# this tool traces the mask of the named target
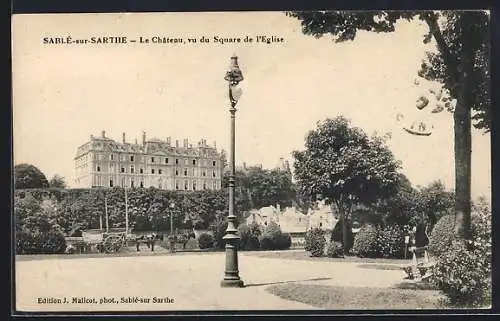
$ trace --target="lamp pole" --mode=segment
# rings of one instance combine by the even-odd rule
[[[169,208],[170,206],[170,234],[168,237],[170,249],[169,249],[171,253],[175,252],[175,242],[173,228],[173,216],[174,212],[175,204],[174,202],[171,202]]]
[[[229,109],[230,115],[230,172],[228,184],[229,186],[229,204],[228,225],[226,231],[226,235],[222,238],[226,241],[225,249],[226,253],[225,262],[225,274],[220,287],[244,287],[244,282],[239,278],[238,261],[237,246],[240,238],[237,234],[237,222],[234,213],[235,168],[235,121],[236,105],[242,90],[236,87],[243,79],[242,73],[238,65],[237,57],[232,55],[231,60],[230,70],[226,72],[224,79],[228,82],[228,87],[229,99],[231,104]]]

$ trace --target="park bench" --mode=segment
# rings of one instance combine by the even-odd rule
[[[409,249],[412,253],[412,262],[409,264],[402,267],[407,275],[406,279],[415,280],[427,280],[432,274],[432,268],[435,266],[436,262],[429,259],[428,250],[426,246],[421,248],[413,247]],[[418,258],[417,253],[419,254],[423,253],[423,258],[421,258],[420,263]]]

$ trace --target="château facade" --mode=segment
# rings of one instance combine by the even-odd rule
[[[221,189],[224,161],[223,153],[218,152],[215,144],[210,147],[203,138],[194,148],[185,138],[181,147],[178,140],[172,146],[170,136],[166,140],[154,139],[146,140],[146,132],[143,132],[141,144],[136,143],[128,143],[124,132],[121,143],[107,137],[104,130],[99,138],[91,135],[89,141],[77,148],[75,163],[75,187],[81,188],[104,187],[118,187],[143,188],[153,187],[168,190],[217,190]]]

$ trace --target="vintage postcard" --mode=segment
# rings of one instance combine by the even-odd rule
[[[426,309],[491,308],[491,269],[490,58],[489,11],[350,11],[16,14],[12,18],[14,198],[15,264],[15,313],[220,311],[285,310],[422,310]]]

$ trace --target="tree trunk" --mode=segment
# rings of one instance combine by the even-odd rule
[[[454,114],[454,134],[455,172],[455,227],[454,232],[456,238],[465,239],[470,239],[471,235],[471,145],[471,116],[470,109],[467,105],[467,100],[464,94],[461,94],[457,101],[456,108]]]

